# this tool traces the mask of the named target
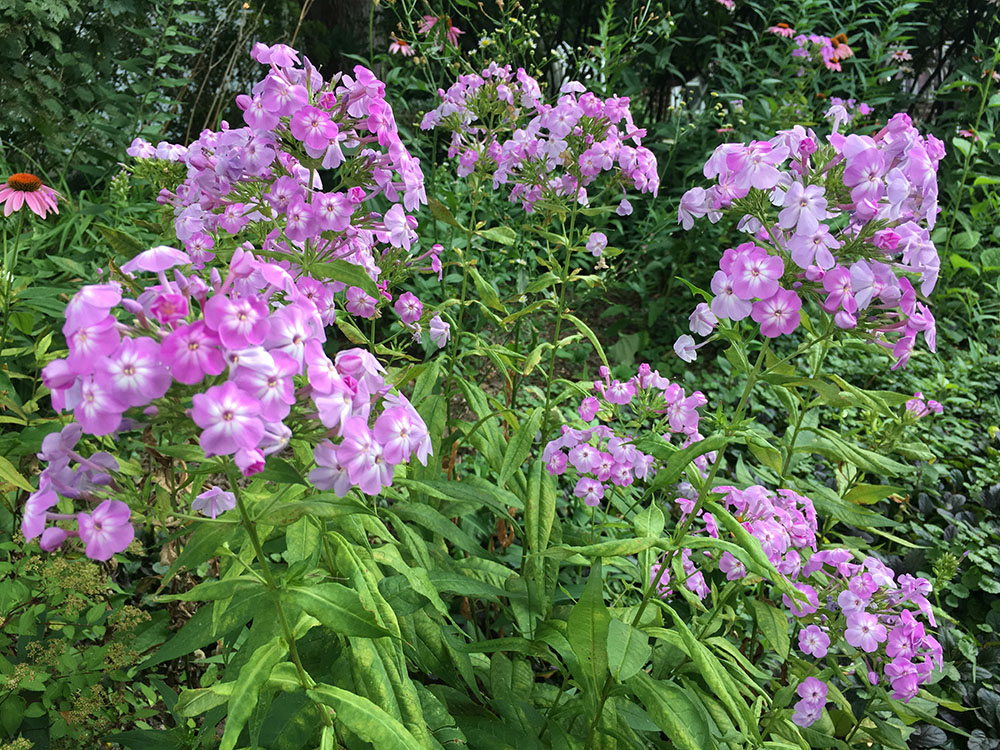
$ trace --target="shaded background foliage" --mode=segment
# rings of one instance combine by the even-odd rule
[[[390,83],[398,118],[414,141],[420,116],[433,105],[435,90],[462,71],[454,61],[421,65],[385,54],[390,32],[404,33],[404,12],[450,14],[467,33],[460,41],[469,60],[494,59],[538,71],[553,89],[568,79],[582,79],[601,93],[631,96],[637,123],[646,128],[660,164],[662,189],[657,203],[636,204],[642,230],[616,243],[629,248],[603,287],[579,302],[622,364],[644,360],[715,395],[732,386],[726,361],[706,357],[689,369],[673,358],[669,345],[685,328],[690,301],[678,275],[704,285],[711,271],[702,258],[718,254],[720,231],[700,224],[682,236],[675,220],[677,198],[698,179],[705,157],[721,142],[769,136],[775,128],[817,121],[831,96],[864,98],[883,114],[904,110],[947,143],[950,154],[940,173],[944,225],[935,240],[942,254],[943,278],[935,297],[941,358],[916,358],[911,370],[890,375],[884,387],[910,391],[924,389],[948,408],[932,443],[939,461],[925,465],[910,497],[880,502],[874,509],[906,524],[923,551],[896,550],[899,570],[947,573],[952,560],[958,573],[940,602],[949,611],[973,614],[969,630],[944,627],[945,648],[977,666],[947,673],[948,686],[976,711],[942,716],[977,733],[966,747],[995,748],[1000,744],[1000,657],[998,653],[1000,573],[996,435],[1000,427],[998,270],[1000,266],[1000,217],[994,185],[1000,182],[1000,157],[990,137],[982,148],[958,129],[995,133],[997,110],[982,88],[991,75],[1000,6],[987,0],[948,4],[925,0],[738,2],[732,13],[715,1],[593,3],[559,0],[488,3],[490,17],[518,18],[526,33],[501,39],[494,23],[469,0],[432,4],[359,0],[309,3],[178,0],[90,2],[79,0],[10,0],[0,5],[0,156],[12,170],[35,170],[85,209],[74,233],[42,237],[52,260],[39,258],[39,280],[53,288],[84,275],[84,256],[61,257],[65,250],[110,241],[96,227],[114,192],[113,178],[133,136],[184,143],[223,120],[241,123],[232,97],[246,88],[258,72],[247,54],[253,41],[292,42],[326,73],[366,62]],[[846,34],[857,55],[842,75],[776,79],[792,47],[760,32],[780,20],[808,33]],[[844,360],[839,370],[862,385],[883,366],[873,359]],[[446,155],[433,135],[417,146],[431,181]],[[913,58],[902,73],[886,64],[886,54],[896,46],[908,48]],[[914,748],[941,746],[940,730],[928,725],[912,739]],[[40,309],[20,329],[44,338]],[[144,561],[142,578],[155,578],[163,562]],[[843,430],[863,429],[854,415],[840,414]],[[495,44],[477,59],[477,40],[488,34]],[[773,420],[781,420],[780,404],[772,404]],[[151,627],[166,629],[162,612]],[[102,654],[88,656],[99,668]]]

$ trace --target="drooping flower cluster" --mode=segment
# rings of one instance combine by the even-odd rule
[[[172,193],[164,190],[159,199],[175,208],[175,232],[197,267],[247,238],[267,257],[284,260],[318,277],[317,267],[330,261],[346,261],[361,267],[380,288],[375,297],[358,286],[335,282],[329,289],[344,296],[342,307],[353,315],[369,318],[379,315],[378,308],[394,299],[389,287],[416,271],[440,272],[439,245],[416,257],[411,252],[417,240],[412,212],[427,201],[421,167],[401,142],[391,106],[386,102],[384,85],[365,67],[356,66],[352,76],[339,74],[325,81],[307,59],[288,46],[255,44],[252,57],[269,68],[266,76],[253,87],[251,94],[236,97],[246,126],[232,129],[225,121],[220,132],[204,131],[190,146],[151,145],[137,138],[129,152],[142,157],[178,159],[187,165],[187,179]],[[325,191],[319,170],[337,170],[337,191]],[[369,201],[379,196],[393,205],[383,214],[373,211]],[[419,340],[423,331],[419,319],[401,322]]]
[[[816,514],[811,500],[787,489],[781,489],[774,493],[761,486],[753,486],[744,490],[722,485],[714,490],[722,496],[721,504],[740,520],[749,533],[759,541],[765,554],[781,574],[790,577],[798,575],[802,565],[801,550],[816,549]],[[691,550],[685,548],[682,552],[682,562],[685,575],[685,586],[702,600],[710,594],[701,567],[692,560]],[[704,555],[702,565],[713,559],[728,581],[742,580],[747,577],[747,570],[743,563],[729,552],[725,550],[720,556]],[[718,539],[720,534],[716,519],[709,511],[701,510],[690,534],[704,533]],[[683,493],[689,487],[681,484],[681,494],[675,500],[681,511],[681,519],[685,520],[694,509],[695,499],[692,493]],[[669,570],[656,564],[652,577],[662,595],[670,593],[666,585],[670,579]]]
[[[571,469],[576,479],[574,494],[590,507],[599,506],[609,485],[627,488],[637,480],[651,481],[656,472],[655,458],[637,449],[634,443],[636,433],[648,428],[647,422],[668,441],[676,434],[684,447],[703,438],[698,432],[699,415],[697,409],[707,401],[699,391],[687,396],[682,387],[662,377],[647,364],[642,364],[637,375],[625,381],[612,379],[606,366],[600,369],[602,379],[593,384],[594,395],[583,398],[577,412],[584,423],[591,424],[596,420],[607,423],[578,429],[563,425],[561,436],[549,442],[542,453],[551,476],[561,476]],[[703,455],[699,460],[702,469],[708,459]]]
[[[889,683],[893,698],[908,701],[916,695],[920,686],[929,680],[936,664],[940,669],[943,664],[942,647],[917,618],[922,615],[933,627],[936,623],[928,597],[933,589],[927,579],[904,574],[897,577],[893,571],[876,558],[869,556],[859,561],[851,551],[842,548],[817,551],[803,566],[796,585],[808,598],[811,604],[792,603],[786,595],[785,603],[802,624],[798,642],[803,653],[821,659],[836,651],[852,658],[870,684],[877,684],[883,676]]]
[[[640,143],[647,131],[635,127],[629,108],[629,99],[615,96],[603,101],[577,82],[564,83],[555,104],[544,103],[540,84],[523,70],[492,64],[480,74],[462,75],[447,91],[438,90],[443,103],[425,115],[420,128],[446,127],[452,133],[448,156],[459,159],[458,175],[464,177],[477,170],[492,178],[494,190],[511,183],[510,201],[519,202],[526,211],[533,211],[538,201],[571,200],[587,206],[595,190],[595,182],[602,173],[609,173],[608,184],[601,186],[621,194],[618,213],[623,216],[632,212],[624,192],[629,188],[656,194],[659,182],[654,155]]]
[[[821,62],[829,70],[838,72],[842,71],[841,61],[853,56],[854,52],[848,44],[847,36],[841,33],[831,37],[814,34],[805,34],[797,33],[784,22],[768,28],[766,32],[793,40],[796,48],[791,52],[792,57],[808,62]],[[799,69],[799,75],[804,75],[804,69]]]
[[[919,334],[933,352],[936,344],[934,318],[924,301],[937,283],[940,261],[930,237],[938,212],[937,167],[945,148],[933,135],[921,136],[905,114],[897,114],[873,136],[839,133],[836,115],[828,145],[821,145],[815,133],[800,126],[780,132],[771,140],[721,144],[704,166],[704,175],[717,181],[711,188],[692,187],[682,198],[677,219],[687,230],[699,216],[716,223],[726,211],[741,217],[739,226],[754,238],[725,251],[711,285],[710,311],[715,318],[735,322],[750,317],[768,338],[792,333],[799,326],[802,302],[813,299],[840,329],[850,330],[889,349],[896,359],[893,369],[906,365]],[[716,323],[703,311],[691,329],[704,336]],[[695,357],[693,339],[687,337],[675,348],[688,362]]]
[[[799,651],[816,659],[847,658],[870,684],[877,684],[880,672],[889,681],[894,699],[910,700],[942,659],[941,647],[916,616],[923,615],[932,626],[936,625],[929,601],[931,582],[905,574],[898,577],[876,557],[869,556],[859,561],[849,549],[817,550],[817,517],[811,499],[784,488],[774,492],[758,485],[741,490],[733,487],[717,487],[721,503],[760,544],[769,561],[804,597],[797,601],[784,594],[782,600],[798,627]],[[727,550],[720,555],[706,551],[696,561],[687,548],[681,554],[686,587],[701,599],[711,593],[704,575],[715,567],[730,581],[744,580],[749,574],[744,564]],[[793,721],[805,727],[818,719],[826,702],[826,685],[812,677],[800,684]],[[726,539],[728,535],[710,512],[702,510],[690,533]],[[669,570],[661,562],[651,566],[650,583],[664,597],[671,595]],[[681,496],[676,501],[684,519],[693,509],[694,499]]]
[[[30,498],[24,529],[28,540],[42,533],[46,519],[65,520],[64,516],[47,514],[59,496],[97,500],[118,464],[102,453],[85,460],[70,451],[82,432],[97,436],[169,425],[171,443],[196,436],[206,456],[231,456],[245,476],[262,471],[267,456],[284,449],[293,434],[286,421],[319,418],[331,438],[340,440],[335,461],[330,459],[331,440],[324,440],[315,448],[319,468],[309,475],[316,486],[343,494],[353,486],[373,495],[391,483],[393,467],[416,455],[425,464],[432,445],[421,417],[403,395],[391,392],[380,363],[365,349],[341,350],[331,359],[324,350],[325,328],[335,315],[331,292],[310,276],[292,277],[284,267],[237,248],[224,279],[217,271],[182,273],[192,260],[184,251],[162,246],[144,252],[121,268],[126,275],[152,274],[156,282],[143,287],[141,278],[128,282],[141,293],[129,299],[118,282],[83,287],[68,304],[64,329],[70,355],[47,364],[42,375],[57,410],[72,410],[76,421],[40,456],[50,463],[41,474],[39,491]],[[99,554],[121,551],[132,538],[123,531],[112,542],[101,541]],[[43,542],[56,547],[69,533],[58,529]],[[128,507],[115,500],[115,519],[128,519]],[[176,413],[190,398],[189,424]],[[202,504],[213,512],[227,505],[220,499]],[[85,525],[81,519],[79,534],[87,541]]]

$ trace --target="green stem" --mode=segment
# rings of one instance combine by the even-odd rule
[[[866,701],[854,725],[850,731],[846,736],[844,740],[844,744],[848,744],[859,729],[861,724],[865,717],[869,708],[875,697],[874,692],[872,692]]]
[[[709,470],[709,474],[701,485],[697,499],[692,510],[674,532],[670,553],[663,565],[670,571],[673,558],[680,552],[679,543],[706,502],[724,458],[724,452],[735,431],[732,426],[742,421],[754,386],[759,378],[769,346],[769,341],[765,339],[754,365],[748,376],[745,387],[734,416],[725,432],[725,441],[716,452],[716,458]],[[601,715],[612,686],[612,679],[609,673],[604,683],[596,712],[590,723],[586,748],[592,748]],[[641,601],[632,620],[632,626],[637,627],[657,587],[651,583],[647,585]]]
[[[3,347],[6,342],[11,302],[11,291],[14,273],[17,263],[17,258],[26,210],[23,208],[18,214],[18,220],[11,260],[8,264],[5,248],[4,261],[4,279],[5,283],[3,324],[0,333],[0,353],[2,353]]]
[[[266,585],[269,590],[278,615],[284,638],[289,648],[289,653],[296,668],[300,683],[305,691],[314,687],[315,682],[304,669],[297,647],[295,638],[280,600],[280,589],[272,573],[254,522],[247,509],[239,483],[240,475],[234,464],[227,463],[226,469],[242,521],[261,566],[261,571]],[[332,726],[332,721],[327,710],[317,703],[316,705],[326,726]]]
[[[574,209],[571,215],[569,232],[566,236],[567,243],[565,259],[560,280],[560,291],[557,312],[557,317],[552,344],[553,346],[546,382],[545,397],[545,405],[542,418],[542,445],[546,444],[551,426],[549,422],[549,411],[551,407],[551,394],[552,384],[555,378],[555,367],[558,344],[564,313],[566,292],[568,285],[573,249],[573,238],[577,213]]]

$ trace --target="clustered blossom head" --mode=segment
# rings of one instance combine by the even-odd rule
[[[351,467],[335,486],[328,470],[326,439],[317,448],[318,469],[310,475],[317,486],[344,494],[353,485],[373,495],[392,482],[392,468],[415,454],[425,464],[431,446],[423,420],[403,395],[390,392],[381,364],[365,349],[342,350],[331,360],[324,350],[325,327],[333,318],[332,294],[309,275],[294,277],[280,264],[265,261],[240,248],[236,251],[224,280],[215,268],[209,273],[183,273],[180,267],[192,265],[186,252],[163,246],[147,250],[122,267],[124,274],[152,274],[155,279],[134,298],[123,297],[123,287],[115,282],[83,287],[67,305],[65,331],[70,355],[47,364],[42,375],[57,410],[72,410],[76,421],[65,429],[58,445],[72,447],[81,434],[104,435],[155,426],[159,409],[155,403],[170,392],[172,400],[190,398],[189,415],[206,456],[230,455],[245,476],[262,471],[266,456],[284,449],[293,433],[285,422],[294,413],[323,422],[329,439],[341,439],[340,462]],[[99,497],[94,489],[80,490],[80,485],[111,486],[110,479],[98,481],[90,476],[108,477],[118,466],[109,455],[85,461],[69,451],[45,448],[42,457],[50,462],[28,507],[43,507],[41,525],[25,516],[25,537],[41,535],[48,507],[36,497]],[[368,451],[360,458],[343,445],[369,435]],[[195,508],[225,509],[227,501],[212,497]],[[378,466],[379,483],[370,480],[371,466]],[[123,533],[117,538],[120,552],[128,543]],[[385,410],[376,418],[375,408],[380,402]],[[418,304],[409,300],[411,318]],[[118,307],[125,311],[121,318],[112,314]],[[74,471],[68,467],[72,459],[80,466]]]
[[[945,146],[932,135],[922,137],[905,114],[897,114],[875,135],[841,134],[837,128],[851,117],[841,104],[831,108],[833,130],[824,146],[814,132],[797,125],[767,141],[721,144],[704,166],[704,175],[717,181],[710,188],[692,187],[681,199],[677,220],[687,229],[701,216],[718,223],[725,211],[740,216],[739,227],[753,238],[725,251],[711,285],[710,313],[717,320],[740,321],[750,317],[769,338],[792,333],[798,328],[803,301],[814,301],[839,329],[852,330],[890,350],[895,360],[893,368],[905,366],[920,334],[932,352],[936,345],[934,317],[925,301],[937,283],[940,261],[930,235],[938,213],[937,167]],[[692,323],[692,331],[705,335],[716,324],[704,311]],[[684,358],[694,358],[693,339],[677,345]]]
[[[421,254],[415,253],[417,221],[411,214],[427,202],[422,169],[401,141],[392,108],[385,98],[385,86],[369,69],[356,65],[352,75],[338,74],[326,81],[308,60],[286,45],[257,44],[253,47],[252,58],[269,68],[265,77],[254,85],[250,94],[236,97],[246,126],[234,129],[224,122],[219,132],[205,130],[190,146],[151,145],[137,138],[128,153],[148,158],[179,160],[187,166],[187,178],[174,192],[162,191],[160,201],[174,207],[176,234],[197,268],[247,238],[266,256],[301,264],[306,255],[312,267],[330,261],[345,261],[361,267],[382,292],[375,296],[358,287],[336,282],[325,286],[331,307],[334,293],[343,298],[342,308],[353,315],[376,318],[394,297],[388,288],[415,272],[440,271],[439,245]],[[338,190],[326,191],[318,170],[336,170]],[[401,323],[418,341],[423,333],[419,320]],[[373,211],[370,202],[379,197],[391,205],[383,214]]]
[[[322,284],[305,274],[295,278],[281,265],[261,259],[240,248],[235,253],[224,279],[217,271],[184,273],[180,267],[192,265],[186,252],[156,246],[122,266],[124,274],[148,274],[154,279],[133,298],[123,296],[123,286],[116,282],[82,287],[67,306],[64,331],[69,347],[69,357],[51,362],[42,371],[57,410],[72,410],[76,421],[47,442],[40,457],[50,462],[41,475],[39,490],[29,499],[24,528],[28,540],[42,533],[46,518],[62,520],[63,516],[45,513],[59,498],[100,498],[118,464],[108,454],[97,454],[86,461],[71,451],[81,434],[104,435],[156,427],[162,398],[172,405],[190,400],[190,429],[207,456],[230,456],[245,476],[261,472],[267,456],[285,449],[291,437],[290,418],[318,419],[328,431],[316,449],[318,468],[309,475],[316,486],[343,494],[353,486],[373,495],[392,482],[392,468],[415,454],[425,464],[432,445],[421,417],[403,395],[390,392],[381,363],[363,349],[341,350],[331,359],[324,351],[325,327],[334,314]],[[230,499],[212,492],[194,506],[211,514],[233,507]],[[123,531],[98,545],[101,552],[122,550],[132,538]],[[67,532],[57,528],[43,544],[64,541]],[[109,528],[81,522],[79,534],[86,542],[92,528]],[[114,519],[128,518],[128,509],[117,503]],[[171,424],[173,442],[183,441],[175,419]],[[336,462],[328,460],[333,439],[339,441]]]
[[[447,91],[438,90],[443,103],[425,115],[420,128],[444,127],[452,132],[449,156],[459,160],[458,175],[464,177],[476,170],[492,178],[494,190],[511,183],[510,201],[519,202],[526,211],[533,211],[538,201],[574,201],[587,206],[595,189],[595,182],[604,172],[610,176],[603,188],[622,195],[617,213],[624,216],[632,211],[624,192],[629,188],[656,194],[659,183],[655,156],[640,143],[647,132],[634,126],[627,99],[614,96],[603,101],[577,82],[564,83],[556,104],[544,103],[539,83],[522,69],[515,71],[492,63],[479,74],[462,75]]]
[[[229,456],[246,477],[262,470],[267,456],[287,447],[292,426],[321,422],[326,431],[316,448],[317,469],[309,474],[316,486],[343,494],[353,486],[373,495],[392,482],[393,467],[415,456],[425,464],[432,447],[424,423],[405,396],[391,391],[382,366],[368,350],[350,349],[328,356],[325,330],[343,310],[372,318],[378,304],[392,302],[387,280],[427,257],[430,271],[440,272],[439,246],[416,258],[409,255],[416,220],[406,214],[426,201],[420,168],[402,144],[381,83],[363,66],[327,82],[289,46],[257,44],[251,54],[270,70],[249,96],[239,98],[247,127],[205,133],[187,148],[134,143],[131,150],[143,157],[183,161],[188,179],[161,199],[175,207],[175,232],[185,249],[158,245],[121,266],[122,280],[82,287],[66,307],[64,328],[70,354],[45,366],[42,377],[57,411],[72,411],[75,419],[45,451],[39,490],[29,498],[23,529],[28,540],[41,535],[45,549],[55,549],[70,535],[80,535],[90,556],[105,560],[128,545],[133,535],[128,506],[112,497],[117,462],[105,453],[84,458],[71,451],[81,433],[99,436],[157,427],[161,412],[169,416],[174,443],[196,437],[207,456]],[[360,288],[310,274],[330,261],[348,262],[366,271],[377,299]],[[74,518],[50,511],[61,499],[99,503],[92,514],[79,514],[76,531],[46,524]],[[395,305],[401,324],[419,338],[423,304],[408,292]],[[212,516],[233,506],[229,494],[211,489],[197,498],[194,508]],[[342,191],[323,192],[317,169],[341,169]],[[432,339],[441,346],[449,332],[438,316],[427,313]],[[378,195],[393,204],[383,215],[366,210],[365,202]],[[180,407],[191,421],[176,420]]]
[[[722,495],[721,503],[741,522],[750,534],[760,541],[764,553],[781,574],[792,577],[798,574],[802,564],[801,550],[816,549],[816,514],[811,500],[787,489],[772,492],[761,486],[753,486],[742,490],[729,486],[716,487],[716,492]],[[702,571],[692,558],[691,549],[684,549],[681,554],[682,564],[686,576],[685,586],[702,600],[711,593]],[[726,550],[720,556],[704,555],[704,560],[716,560],[718,569],[730,581],[744,580],[748,574],[745,565]],[[704,533],[713,538],[721,538],[718,523],[710,512],[701,510],[690,533],[697,534]],[[680,509],[683,522],[695,508],[695,494],[687,483],[682,483],[675,503]],[[665,571],[656,571],[662,580]]]
[[[872,555],[859,560],[847,549],[817,550],[817,516],[811,499],[784,488],[774,492],[757,485],[742,490],[725,486],[716,488],[721,503],[760,544],[765,555],[781,575],[803,595],[795,601],[786,594],[781,599],[799,627],[798,642],[800,652],[816,659],[849,659],[868,683],[877,684],[880,670],[891,684],[892,697],[908,701],[942,661],[941,646],[916,618],[922,614],[932,626],[936,624],[929,601],[931,582],[905,574],[899,576]],[[711,593],[704,577],[712,565],[730,581],[744,580],[749,574],[744,564],[727,550],[720,555],[705,551],[697,564],[688,548],[681,553],[686,588],[702,599]],[[808,678],[800,685],[792,721],[806,727],[818,719],[826,702],[826,685],[814,678]],[[702,510],[690,533],[726,539],[727,535],[710,512]],[[661,562],[651,566],[650,583],[663,598],[671,595],[669,570]],[[692,492],[675,499],[684,520],[695,508]]]
[[[663,438],[668,441],[676,434],[684,447],[703,438],[698,432],[699,415],[697,409],[707,401],[699,391],[687,396],[682,387],[662,377],[647,364],[642,364],[637,375],[625,381],[612,379],[606,366],[600,370],[603,379],[594,383],[592,396],[584,397],[577,410],[582,421],[590,425],[596,419],[618,425],[601,424],[580,429],[563,426],[561,436],[549,442],[542,452],[546,467],[552,476],[561,476],[571,469],[576,479],[574,494],[590,507],[599,506],[609,484],[622,488],[632,485],[636,480],[651,481],[657,470],[653,456],[643,453],[634,444],[636,426],[651,420],[655,429],[664,431]],[[703,470],[711,456],[703,456],[698,459]]]

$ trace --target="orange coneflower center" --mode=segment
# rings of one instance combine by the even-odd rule
[[[779,28],[782,28],[787,29],[791,27],[786,23],[782,22],[781,22],[779,22],[775,25]]]
[[[10,176],[7,181],[7,185],[14,190],[25,192],[33,192],[39,190],[42,186],[42,180],[35,175],[28,173],[15,173]]]
[[[835,48],[841,44],[846,45],[848,44],[848,39],[845,34],[841,33],[834,36],[831,40]]]

